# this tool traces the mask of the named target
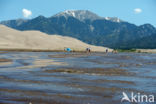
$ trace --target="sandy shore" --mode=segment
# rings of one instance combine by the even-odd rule
[[[138,52],[147,53],[156,53],[156,49],[137,49],[136,51]]]

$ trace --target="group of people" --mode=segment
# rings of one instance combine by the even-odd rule
[[[89,53],[91,52],[91,49],[90,48],[86,48],[86,52]],[[119,52],[116,50],[114,50],[111,52],[117,54]],[[107,49],[106,48],[105,53],[108,53],[110,51]]]
[[[89,53],[91,52],[91,49],[90,48],[86,48],[86,52]]]
[[[91,52],[91,49],[90,48],[86,48],[86,52],[89,53]],[[110,50],[106,49],[105,52],[108,53],[109,51]]]
[[[65,51],[70,52],[73,50],[70,48],[64,48]],[[86,50],[87,53],[90,53],[91,52],[91,48],[87,47]],[[106,48],[105,53],[108,53],[110,51],[107,49]],[[112,53],[117,53],[117,50],[113,50]]]

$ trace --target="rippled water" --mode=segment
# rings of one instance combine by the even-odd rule
[[[52,52],[0,52],[0,59],[10,59],[13,61],[4,62],[0,60],[0,104],[29,104],[30,102],[33,104],[71,104],[121,104],[122,92],[130,93],[132,92],[137,93],[148,94],[146,95],[152,94],[156,96],[156,54],[138,53],[122,53],[116,54],[108,53],[110,54],[98,53],[93,53],[88,55],[79,53],[74,53]],[[131,104],[126,102],[122,102],[122,104]],[[145,103],[137,103],[140,104],[147,104]]]

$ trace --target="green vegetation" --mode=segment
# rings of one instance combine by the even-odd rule
[[[118,52],[137,52],[136,49],[117,49]]]

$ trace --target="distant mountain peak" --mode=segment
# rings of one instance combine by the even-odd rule
[[[46,18],[42,15],[37,16],[40,18]]]
[[[71,16],[75,17],[75,11],[73,10],[67,10],[61,13],[65,13]]]
[[[54,16],[54,17],[58,17],[62,16],[66,18],[71,17],[77,18],[78,20],[83,21],[88,19],[91,20],[103,19],[114,22],[121,22],[123,21],[116,17],[101,17],[94,13],[88,10],[66,10],[64,11],[59,13],[55,15]]]
[[[139,27],[144,28],[151,28],[153,29],[156,28],[152,25],[147,23],[147,24],[140,25]]]
[[[87,19],[94,20],[103,18],[94,13],[89,11],[90,10],[66,10],[64,11],[59,13],[53,16],[56,16],[54,17],[65,16],[63,17],[67,18],[71,16],[80,20],[81,21],[83,21]]]

